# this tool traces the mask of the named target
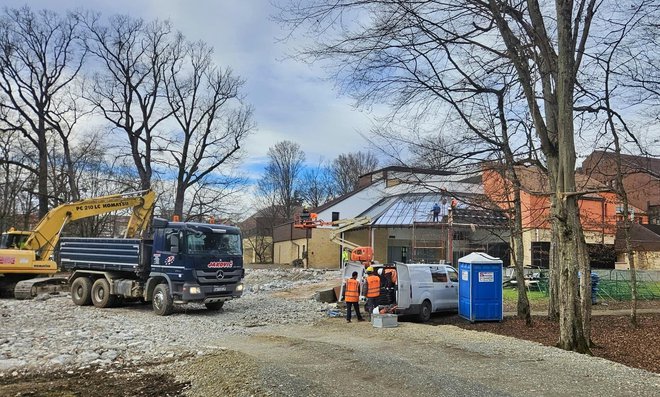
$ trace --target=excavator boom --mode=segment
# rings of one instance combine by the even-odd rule
[[[57,272],[57,266],[51,257],[54,249],[57,245],[62,230],[68,222],[125,209],[132,208],[132,214],[124,237],[135,237],[146,228],[153,212],[155,193],[151,190],[130,193],[112,195],[82,200],[63,204],[49,211],[30,232],[20,231],[10,231],[3,236],[0,252],[0,277],[0,290],[2,285],[16,285],[16,295],[31,295],[29,290],[23,291],[32,288],[27,279],[30,275],[43,274],[52,274]]]
[[[60,234],[63,228],[68,222],[93,216],[125,209],[133,208],[126,233],[126,237],[133,237],[146,226],[153,211],[155,193],[151,190],[98,197],[63,204],[49,211],[40,221],[34,229],[21,249],[33,250],[39,259],[48,259],[59,239]]]

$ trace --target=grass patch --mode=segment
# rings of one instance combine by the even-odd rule
[[[624,301],[631,299],[631,283],[627,280],[601,280],[598,285],[599,292],[598,294],[600,298]],[[660,299],[660,283],[656,282],[638,282],[637,285],[638,298],[640,299],[649,300]]]
[[[506,301],[516,302],[518,298],[518,293],[517,289],[513,288],[503,288],[503,300]],[[535,291],[527,291],[527,295],[530,302],[536,302],[541,301],[549,299],[544,292],[539,291]]]

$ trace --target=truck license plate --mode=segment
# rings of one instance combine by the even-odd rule
[[[227,287],[225,286],[215,286],[213,289],[214,292],[226,291],[227,289]]]

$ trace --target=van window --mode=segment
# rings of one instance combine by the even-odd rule
[[[431,269],[431,273],[433,281],[434,282],[447,282],[447,275],[444,270],[436,269]]]
[[[450,280],[453,282],[458,282],[458,277],[457,273],[454,269],[450,268],[447,268],[447,272]]]

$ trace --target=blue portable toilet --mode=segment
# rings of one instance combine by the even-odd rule
[[[479,321],[501,321],[503,317],[502,260],[483,253],[472,253],[459,259],[459,316],[472,322]]]

